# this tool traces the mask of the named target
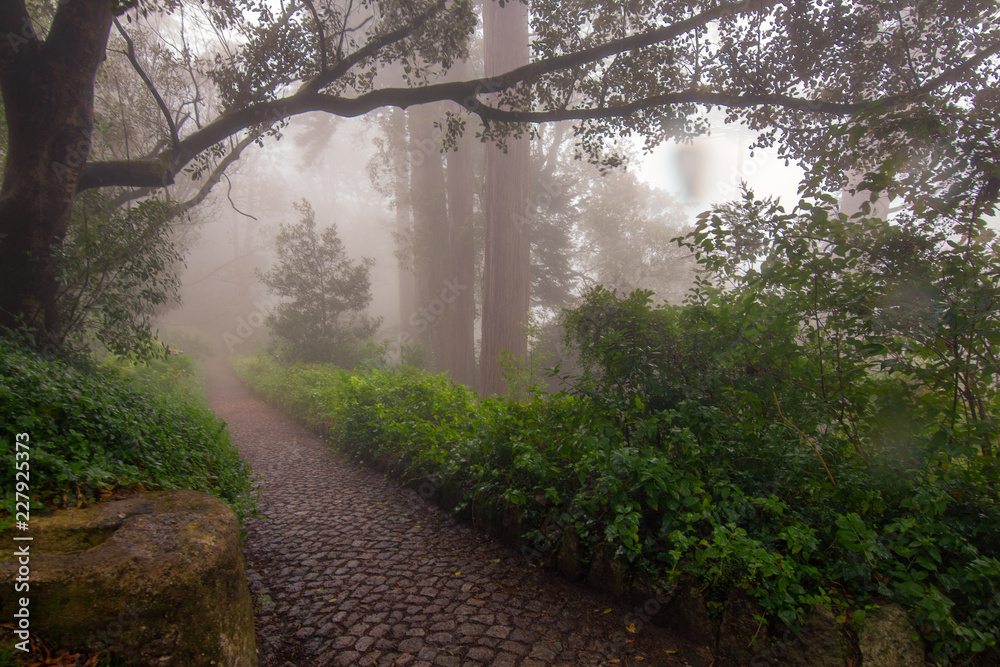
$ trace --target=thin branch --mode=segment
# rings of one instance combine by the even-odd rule
[[[775,392],[773,395],[777,408],[779,417],[787,424],[803,437],[813,448],[817,456],[821,462],[831,482],[836,486],[836,483],[828,466],[823,458],[819,448],[805,433],[783,415]]]
[[[116,73],[113,77],[117,94],[119,111],[121,119],[125,158],[131,159],[130,148],[130,135],[128,121],[125,111],[126,107],[125,100],[123,99],[121,83]]]
[[[348,29],[348,20],[353,9],[354,0],[349,0],[348,6],[344,13],[342,26],[337,48],[337,57],[339,61],[343,56],[343,47],[346,37]]]
[[[183,8],[183,3],[181,9],[181,30],[180,34],[183,50],[181,54],[184,60],[186,68],[195,90],[195,95],[191,103],[194,113],[194,119],[196,127],[202,129],[199,104],[203,99],[198,79],[195,74],[194,62],[198,59],[192,57],[192,51],[188,44],[186,35]],[[232,59],[234,55],[227,40],[218,26],[213,20],[209,22],[211,27],[228,58]]]
[[[208,195],[214,186],[219,183],[229,166],[239,160],[243,151],[252,143],[258,140],[267,130],[270,125],[263,125],[240,140],[224,158],[213,169],[195,196],[181,204],[180,208],[182,212],[186,212],[201,203]],[[241,213],[233,204],[234,210]]]
[[[126,43],[127,47],[127,51],[126,56],[154,98],[164,117],[170,132],[173,148],[176,150],[179,145],[180,141],[175,123],[167,106],[150,78],[146,73],[138,61],[133,42],[120,23],[117,17],[113,17],[114,24]]]
[[[988,48],[979,52],[971,58],[931,79],[916,89],[913,96],[925,95],[949,83],[953,83],[970,70],[982,64],[990,58],[1000,54],[1000,40]]]
[[[919,86],[923,83],[920,79],[920,75],[915,66],[912,58],[911,49],[906,31],[905,22],[901,10],[897,9],[896,13],[899,25],[899,29],[909,68],[913,76],[914,82]]]
[[[321,64],[321,71],[325,71],[328,67],[327,38],[324,24],[319,15],[312,0],[303,0],[304,5],[309,9],[317,26],[319,40]]]
[[[141,159],[152,159],[159,155],[161,151],[165,148],[167,144],[167,140],[161,137],[157,141],[149,152],[143,155]]]
[[[227,174],[223,173],[222,175],[227,181],[228,186],[227,189],[227,197],[233,210],[239,214],[245,217],[250,218],[256,221],[259,221],[257,217],[242,211],[237,207],[232,199],[231,195],[232,185],[230,178]]]
[[[358,31],[362,29],[366,25],[373,20],[373,15],[369,15],[369,16],[362,20],[357,26],[351,27],[345,27],[344,29],[346,33],[353,33]]]

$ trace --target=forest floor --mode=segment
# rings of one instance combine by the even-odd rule
[[[625,628],[630,609],[598,592],[532,566],[514,550],[429,505],[417,495],[332,451],[323,441],[250,393],[229,368],[216,361],[206,365],[208,395],[214,412],[227,423],[234,443],[260,478],[261,515],[248,521],[245,551],[250,588],[254,599],[261,667],[310,667],[330,665],[514,665],[526,667],[538,665],[710,665],[712,658],[686,641],[648,624],[635,634]]]

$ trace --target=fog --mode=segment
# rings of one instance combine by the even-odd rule
[[[372,257],[375,261],[371,274],[372,300],[368,311],[384,319],[377,338],[394,341],[404,328],[400,318],[396,227],[393,195],[375,186],[391,176],[384,164],[374,165],[385,136],[373,118],[343,119],[316,112],[292,119],[277,138],[265,139],[265,145],[248,150],[206,201],[190,215],[181,305],[160,317],[159,326],[168,341],[176,330],[205,338],[215,349],[237,354],[252,354],[265,348],[268,333],[261,320],[276,302],[254,274],[266,270],[274,263],[273,241],[280,224],[298,222],[293,204],[304,199],[313,205],[319,229],[335,224],[351,258]],[[748,150],[754,134],[737,127],[724,126],[721,121],[707,134],[687,144],[668,143],[644,155],[638,146],[631,147],[631,162],[619,170],[633,175],[677,206],[677,214],[659,219],[666,230],[678,230],[712,205],[735,198],[744,180],[759,196],[777,195],[787,202],[794,202],[802,170],[782,163],[770,150]],[[607,178],[594,169],[584,170],[592,180]],[[562,158],[562,166],[574,167],[572,159]]]
[[[274,263],[273,240],[280,224],[297,222],[299,217],[292,204],[305,199],[313,205],[319,229],[335,224],[349,254],[353,258],[370,257],[376,260],[371,275],[373,299],[369,310],[384,317],[383,333],[399,327],[398,295],[391,201],[374,189],[365,168],[374,154],[372,122],[362,119],[341,119],[322,114],[313,114],[292,120],[279,139],[268,139],[264,148],[248,151],[226,180],[217,187],[211,199],[191,216],[196,237],[189,249],[183,278],[182,305],[161,317],[160,328],[167,332],[177,329],[206,338],[213,345],[241,355],[261,350],[267,335],[258,315],[268,311],[274,300],[254,274],[255,270],[265,271]],[[227,332],[243,340],[237,342],[222,340]],[[247,324],[254,335],[245,336]]]
[[[249,355],[266,348],[267,332],[261,321],[276,302],[254,274],[274,264],[273,241],[280,224],[299,221],[292,204],[306,199],[314,208],[319,229],[335,224],[351,258],[372,257],[370,312],[384,319],[377,338],[394,342],[402,332],[394,203],[391,193],[380,192],[372,181],[372,162],[379,153],[380,126],[371,119],[343,119],[321,114],[309,114],[292,120],[277,139],[267,139],[264,146],[247,151],[205,203],[191,213],[186,236],[188,246],[183,274],[182,304],[161,316],[158,324],[167,341],[175,330],[202,337],[218,351]],[[660,222],[671,231],[693,220],[699,212],[736,196],[742,180],[762,194],[778,195],[792,202],[801,172],[778,161],[770,151],[748,151],[752,134],[735,129],[720,127],[690,144],[666,144],[643,156],[636,146],[631,164],[622,168],[676,204],[681,218],[664,216]],[[605,179],[593,168],[590,178]],[[377,179],[386,179],[385,167]]]
[[[299,222],[294,205],[304,201],[313,206],[319,230],[335,224],[349,258],[371,258],[369,314],[382,319],[376,339],[389,342],[394,354],[413,341],[429,349],[431,370],[454,369],[447,357],[452,335],[481,341],[486,266],[487,208],[496,217],[513,219],[519,233],[530,230],[530,253],[530,262],[510,261],[503,283],[510,299],[501,319],[511,320],[527,302],[528,324],[537,327],[529,345],[538,346],[552,336],[562,310],[573,306],[587,289],[599,284],[624,292],[649,287],[660,301],[680,302],[694,278],[694,265],[671,240],[687,231],[701,212],[739,197],[744,182],[760,197],[778,197],[789,211],[796,205],[803,170],[778,158],[774,149],[750,149],[757,135],[739,124],[726,124],[727,113],[717,107],[693,122],[708,129],[680,144],[668,139],[646,151],[638,138],[614,139],[625,164],[606,173],[579,159],[577,137],[567,124],[540,124],[532,137],[523,193],[513,176],[487,178],[491,141],[480,142],[480,121],[468,113],[465,137],[442,152],[443,127],[457,106],[439,103],[409,107],[406,113],[387,107],[354,119],[313,112],[288,118],[277,137],[266,135],[233,166],[205,203],[193,211],[182,238],[187,252],[180,306],[161,314],[158,324],[168,343],[173,331],[200,336],[219,352],[250,355],[266,348],[269,332],[263,321],[278,303],[257,277],[275,264],[274,240],[281,224]],[[453,307],[438,302],[444,286],[456,284],[460,263],[474,301],[461,334],[448,333]],[[468,63],[457,64],[450,76],[467,79],[483,72],[481,32],[476,33]],[[458,180],[472,203],[463,221],[453,220]],[[504,209],[487,205],[489,182],[496,188],[512,188],[498,201],[521,202]],[[388,67],[381,84],[394,86],[399,73]],[[458,251],[458,225],[473,237]],[[530,288],[517,275],[531,266]],[[497,334],[511,345],[521,334]]]

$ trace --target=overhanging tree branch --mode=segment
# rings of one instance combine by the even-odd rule
[[[750,13],[756,13],[779,4],[780,0],[760,0],[725,3],[691,17],[660,28],[627,37],[609,41],[597,46],[567,54],[556,56],[524,65],[494,78],[497,90],[505,90],[521,82],[536,79],[545,74],[590,64],[621,53],[646,47],[671,40],[724,17]]]
[[[196,194],[178,206],[181,213],[185,212],[195,207],[205,200],[214,186],[220,182],[226,170],[234,163],[239,160],[243,151],[265,133],[269,126],[263,125],[239,141],[222,160],[220,160],[208,175]],[[149,195],[157,188],[153,187],[144,187],[125,191],[110,201],[112,208],[116,208],[129,202],[137,200]]]
[[[984,63],[989,59],[1000,54],[1000,41],[985,49],[978,52],[973,56],[962,63],[950,69],[931,79],[915,90],[915,94],[925,95],[945,85],[956,82],[966,73]]]
[[[727,3],[665,27],[616,40],[581,51],[536,61],[488,80],[471,80],[441,83],[409,88],[381,88],[352,98],[321,93],[317,91],[347,72],[350,67],[390,44],[405,38],[447,3],[441,0],[410,25],[372,40],[329,71],[317,75],[289,97],[256,103],[228,112],[181,140],[174,150],[145,161],[88,163],[79,183],[79,190],[105,186],[156,187],[172,183],[175,173],[199,153],[240,131],[303,113],[319,111],[352,118],[386,106],[403,108],[440,101],[454,101],[487,121],[525,123],[622,117],[659,106],[695,104],[741,108],[773,106],[819,114],[843,116],[918,102],[920,98],[955,81],[1000,52],[1000,43],[990,45],[965,61],[927,81],[923,86],[906,94],[861,101],[829,101],[791,96],[778,91],[764,94],[714,91],[701,87],[663,93],[615,105],[586,108],[543,110],[505,110],[482,104],[481,96],[493,94],[562,70],[574,69],[623,52],[631,51],[676,38],[720,18],[769,8],[779,1]]]
[[[484,120],[517,123],[535,123],[571,120],[589,120],[627,116],[655,107],[691,104],[709,105],[731,108],[746,108],[764,106],[772,106],[829,115],[851,115],[862,111],[891,105],[899,101],[901,97],[895,96],[869,102],[857,103],[842,103],[800,98],[777,94],[744,95],[721,93],[697,89],[646,97],[629,103],[601,107],[564,109],[540,111],[512,111],[481,105],[473,111]]]
[[[457,102],[487,120],[507,122],[542,122],[562,120],[604,118],[626,115],[642,109],[659,105],[692,103],[736,107],[774,105],[828,114],[847,115],[880,105],[884,106],[899,100],[894,98],[862,103],[837,103],[809,100],[780,95],[738,95],[699,90],[668,93],[613,107],[529,112],[503,110],[467,102],[492,89],[487,82],[472,80],[412,88],[384,88],[353,98],[319,94],[296,94],[288,98],[261,103],[225,114],[212,123],[181,141],[176,155],[163,154],[159,159],[142,161],[112,161],[88,164],[80,181],[79,190],[110,186],[155,187],[173,183],[175,165],[184,165],[199,153],[235,133],[263,122],[271,122],[307,112],[320,111],[344,117],[359,116],[378,108],[392,106],[402,108],[445,100]]]
[[[212,170],[199,190],[197,194],[180,205],[181,210],[185,212],[193,208],[202,202],[207,197],[214,185],[218,184],[225,173],[226,169],[240,159],[242,152],[266,132],[269,126],[263,125],[254,131],[249,133],[235,145],[232,149]]]

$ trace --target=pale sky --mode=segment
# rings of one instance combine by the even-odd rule
[[[735,127],[716,126],[711,135],[698,138],[693,144],[685,145],[670,143],[659,146],[652,153],[642,156],[633,167],[640,178],[671,193],[694,215],[715,205],[738,197],[740,180],[745,180],[761,199],[766,196],[779,196],[788,211],[798,202],[797,188],[803,172],[793,164],[788,166],[776,157],[773,151],[757,149],[752,157],[748,148],[754,137],[754,133]]]

